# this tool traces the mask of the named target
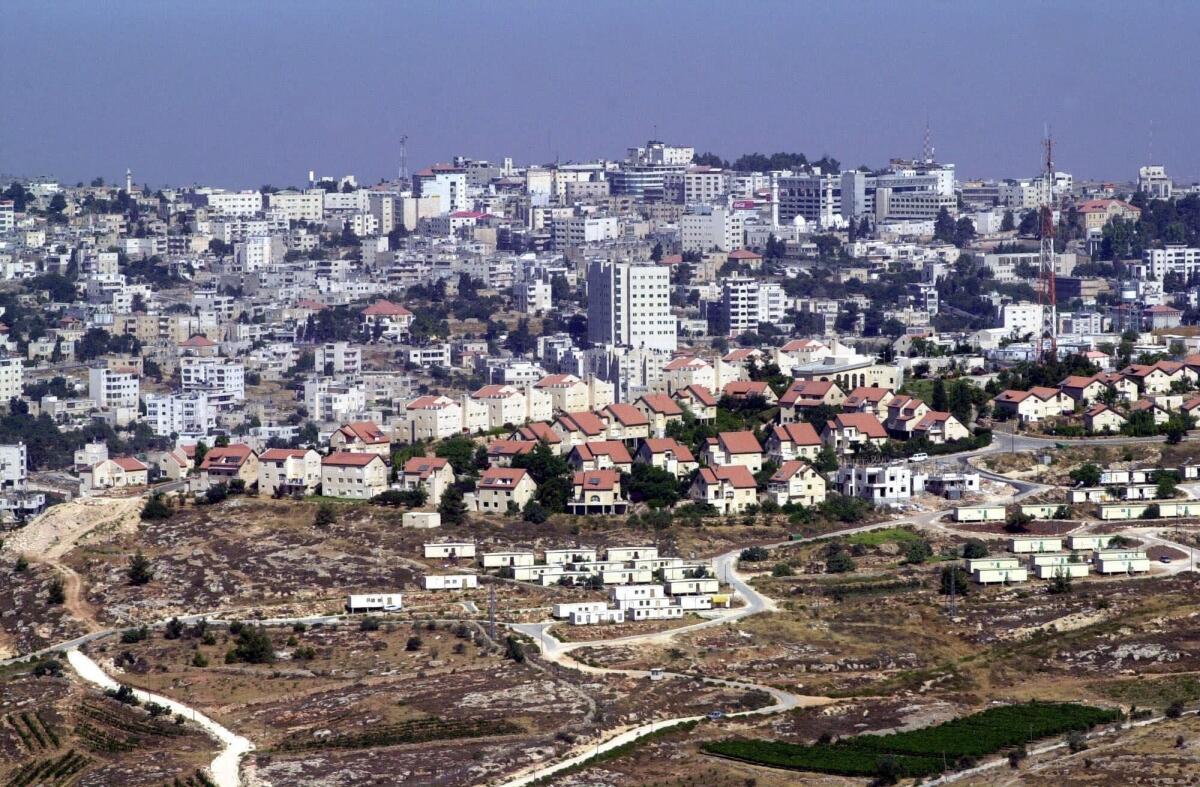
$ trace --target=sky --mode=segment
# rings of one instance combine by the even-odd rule
[[[230,187],[304,185],[309,169],[334,177],[353,172],[365,184],[396,176],[401,135],[407,134],[409,170],[457,156],[528,163],[623,157],[626,148],[656,138],[733,158],[744,152],[800,152],[873,167],[920,153],[927,120],[938,159],[956,163],[960,177],[1029,177],[1039,172],[1043,131],[1048,125],[1056,141],[1056,165],[1077,177],[1128,180],[1151,158],[1181,182],[1200,179],[1200,72],[1194,56],[1200,2],[922,1],[864,2],[603,0],[546,2],[400,2],[269,0],[4,2],[0,3],[0,173],[78,180],[123,178],[126,166],[151,187],[200,183]]]

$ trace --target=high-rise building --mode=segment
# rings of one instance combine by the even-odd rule
[[[715,207],[704,205],[694,205],[680,219],[680,235],[683,250],[705,252],[715,248],[721,251],[731,251],[744,247],[744,217],[724,207]]]
[[[785,314],[785,294],[780,284],[776,282],[761,281],[743,277],[730,277],[723,282],[722,295],[718,313],[719,330],[731,336],[736,336],[746,332],[757,331],[762,323],[778,324],[783,322]]]
[[[677,324],[670,308],[670,273],[666,266],[593,260],[588,267],[588,312],[590,341],[598,345],[606,344],[674,351],[677,347]]]
[[[778,179],[779,199],[779,216],[781,224],[790,224],[798,217],[822,227],[835,226],[840,220],[842,209],[842,185],[840,175],[826,175],[817,173],[782,176]]]

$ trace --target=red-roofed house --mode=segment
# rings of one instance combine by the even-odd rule
[[[219,349],[218,345],[206,336],[202,334],[194,334],[184,341],[178,344],[179,354],[185,356],[208,357],[216,357],[219,353]]]
[[[887,439],[887,432],[876,416],[869,413],[842,413],[826,423],[821,435],[823,443],[832,448],[838,455],[851,455],[862,446],[868,444],[882,445]]]
[[[322,494],[326,496],[351,499],[368,500],[388,489],[388,468],[380,455],[369,453],[337,452],[321,458],[321,478]]]
[[[509,439],[545,443],[555,455],[561,454],[563,449],[562,438],[560,434],[554,430],[552,424],[544,421],[538,421],[522,426],[511,435]]]
[[[614,401],[614,389],[612,384],[592,376],[585,381],[574,375],[568,374],[553,374],[542,378],[534,384],[534,388],[549,394],[555,411],[571,413],[580,411],[601,409]]]
[[[715,437],[707,439],[704,451],[704,461],[709,467],[717,466],[740,465],[748,468],[752,474],[761,470],[763,458],[761,446],[751,430],[737,432],[721,432]]]
[[[715,420],[717,412],[717,399],[708,388],[701,385],[692,385],[676,391],[670,396],[683,407],[687,408],[700,423],[709,423]]]
[[[334,451],[347,451],[377,454],[386,460],[390,460],[390,453],[391,441],[390,436],[378,427],[375,423],[368,421],[347,423],[331,434],[329,441],[330,448]]]
[[[660,438],[664,436],[667,425],[672,422],[683,420],[683,409],[674,399],[664,394],[645,394],[635,402],[634,406],[647,418],[648,422],[649,433]]]
[[[806,413],[818,407],[825,406],[841,408],[847,397],[835,381],[818,381],[796,380],[779,399],[781,424],[803,420]]]
[[[476,489],[476,504],[479,511],[491,513],[506,513],[512,504],[517,509],[523,509],[536,492],[537,487],[531,476],[524,469],[508,468],[489,468],[482,473]]]
[[[157,479],[173,481],[185,478],[192,468],[193,463],[181,448],[177,447],[173,449],[151,452],[149,456],[151,466],[155,469]]]
[[[1197,372],[1183,363],[1163,360],[1151,365],[1132,364],[1121,370],[1120,374],[1136,383],[1142,395],[1152,395],[1169,393],[1173,384],[1177,382],[1187,382],[1193,385],[1197,382]]]
[[[496,440],[487,445],[488,466],[511,467],[514,457],[527,454],[533,451],[539,443],[537,440],[510,439]]]
[[[412,312],[403,306],[396,304],[381,298],[361,311],[362,321],[368,335],[374,340],[384,338],[394,341],[406,338],[415,318]]]
[[[409,443],[420,441],[437,440],[463,433],[463,409],[459,403],[443,395],[424,395],[406,404],[405,413]]]
[[[797,459],[814,460],[822,448],[822,442],[815,428],[808,422],[797,422],[774,426],[766,441],[766,450],[768,458],[778,464]]]
[[[445,490],[455,482],[455,474],[448,460],[443,457],[411,457],[404,464],[398,480],[401,488],[405,490],[423,489],[426,493],[427,505],[434,506],[438,505]]]
[[[1142,412],[1147,412],[1151,413],[1155,424],[1160,426],[1168,422],[1170,415],[1163,407],[1152,401],[1147,399],[1140,399],[1131,405],[1129,409],[1130,414]]]
[[[1117,199],[1095,199],[1085,201],[1076,205],[1076,209],[1084,220],[1084,228],[1087,234],[1098,234],[1109,221],[1115,217],[1120,217],[1135,221],[1140,217],[1141,210],[1130,203]]]
[[[775,363],[785,374],[789,374],[793,367],[807,365],[819,361],[832,354],[831,348],[820,340],[812,339],[796,339],[788,342],[780,348],[775,349]]]
[[[1158,304],[1142,309],[1142,325],[1145,330],[1153,330],[1179,327],[1182,323],[1182,311],[1169,305]]]
[[[757,484],[752,473],[747,467],[739,465],[705,467],[700,469],[689,491],[689,497],[698,502],[706,502],[714,506],[720,514],[734,514],[744,512],[749,506],[757,504]]]
[[[589,441],[578,445],[573,448],[568,457],[568,463],[577,470],[587,470],[616,469],[622,472],[630,472],[632,465],[632,460],[624,443],[614,440]]]
[[[950,413],[930,410],[912,428],[910,436],[918,439],[923,438],[934,444],[941,444],[969,438],[970,434],[967,428]]]
[[[1073,400],[1086,406],[1100,400],[1109,388],[1097,374],[1089,377],[1074,375],[1066,378],[1059,383],[1059,389]]]
[[[699,466],[691,450],[673,438],[651,438],[642,442],[634,458],[635,463],[646,464],[665,470],[678,478],[688,475]]]
[[[568,504],[568,512],[575,515],[600,514],[624,514],[628,506],[622,496],[619,474],[613,470],[592,470],[575,473],[573,477],[573,494]]]
[[[258,458],[258,485],[260,494],[272,496],[315,494],[321,483],[321,455],[313,449],[294,449],[272,448],[264,451]]]
[[[1058,389],[1043,387],[1034,387],[1028,391],[1008,390],[1002,392],[993,399],[993,409],[995,413],[1015,416],[1023,423],[1035,423],[1044,419],[1070,413],[1074,411],[1074,400]]]
[[[87,468],[80,476],[80,494],[86,496],[99,491],[137,486],[146,486],[149,482],[149,467],[134,457],[117,457],[103,460]]]
[[[902,394],[893,397],[887,406],[887,415],[884,423],[886,431],[892,436],[901,439],[907,439],[912,436],[912,431],[925,415],[930,412],[930,408],[923,401],[907,395]]]
[[[798,460],[790,460],[782,463],[768,481],[768,495],[772,497],[778,505],[782,506],[789,503],[808,507],[821,504],[826,498],[826,480],[806,462]]]
[[[242,444],[231,444],[227,446],[210,448],[204,456],[200,466],[198,475],[193,486],[193,491],[205,492],[211,487],[221,484],[228,486],[236,480],[241,480],[247,489],[252,488],[258,481],[258,457],[249,446]]]
[[[778,401],[778,397],[768,383],[764,381],[734,381],[727,384],[723,390],[723,395],[735,401],[742,402],[750,399],[761,398],[768,406],[773,405]]]
[[[869,412],[882,419],[887,416],[889,402],[893,399],[894,395],[889,388],[862,386],[852,390],[841,405],[846,412]]]
[[[588,441],[606,439],[608,426],[604,419],[595,413],[584,411],[563,413],[554,423],[552,427],[562,440],[564,448],[572,447]]]
[[[1127,421],[1123,416],[1104,404],[1095,404],[1083,413],[1084,428],[1089,432],[1114,434],[1118,433]]]
[[[608,432],[610,439],[626,441],[630,443],[647,438],[650,433],[650,421],[636,406],[626,403],[613,403],[602,409],[600,415],[608,421]]]

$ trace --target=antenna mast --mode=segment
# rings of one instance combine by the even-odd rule
[[[1053,141],[1048,131],[1043,143],[1045,153],[1044,190],[1042,204],[1040,208],[1040,252],[1039,256],[1040,274],[1039,303],[1042,308],[1042,329],[1038,349],[1041,360],[1056,360],[1056,334],[1057,330],[1056,309],[1056,283],[1054,205],[1054,186]]]
[[[402,185],[409,180],[409,174],[407,164],[407,155],[406,144],[408,139],[407,135],[401,135],[400,140],[398,179]]]

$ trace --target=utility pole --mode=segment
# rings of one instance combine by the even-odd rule
[[[1054,204],[1054,186],[1053,141],[1047,129],[1043,144],[1045,153],[1044,186],[1043,198],[1040,210],[1040,245],[1039,260],[1040,274],[1039,303],[1042,308],[1042,329],[1038,347],[1040,360],[1056,360],[1056,337],[1057,331],[1056,308],[1056,270]]]
[[[489,586],[489,624],[488,629],[489,637],[494,643],[496,640],[496,608],[495,587],[494,584]]]
[[[407,151],[406,146],[408,135],[401,135],[400,140],[398,179],[402,185],[409,180],[409,175],[407,163]]]

